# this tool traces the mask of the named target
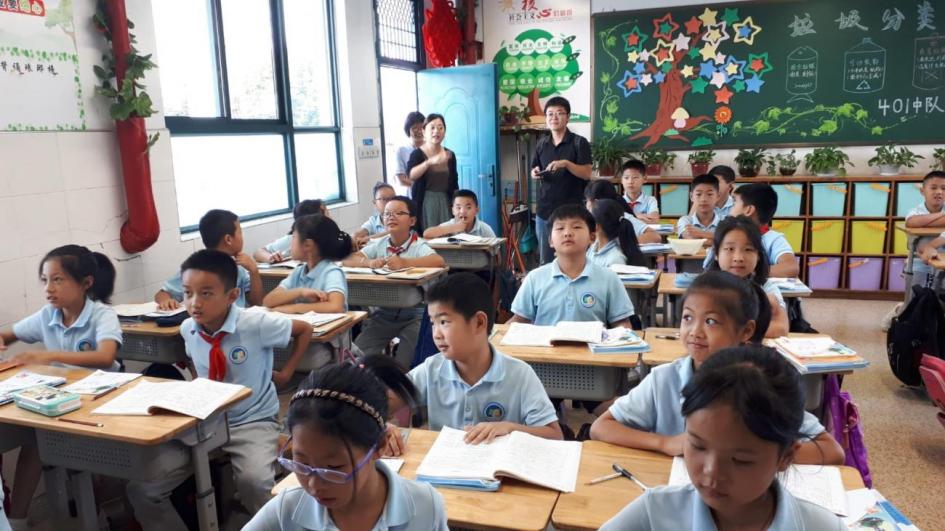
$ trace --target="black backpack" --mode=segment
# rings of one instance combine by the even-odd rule
[[[922,356],[926,354],[941,358],[945,352],[945,316],[938,298],[934,290],[920,286],[912,286],[913,297],[900,315],[894,317],[887,333],[887,352],[891,369],[895,376],[906,385],[917,386],[922,384],[919,368]]]

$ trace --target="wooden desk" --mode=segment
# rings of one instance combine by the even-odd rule
[[[59,417],[103,423],[104,428],[68,423],[24,410],[11,403],[0,407],[0,442],[9,437],[22,438],[25,429],[33,432],[42,463],[57,468],[46,472],[46,489],[55,514],[63,516],[68,514],[65,486],[65,470],[77,470],[75,494],[82,530],[97,530],[97,512],[91,480],[92,473],[132,480],[146,480],[160,477],[170,470],[190,463],[194,467],[198,492],[204,493],[197,501],[200,526],[203,530],[218,529],[207,454],[229,441],[225,411],[251,395],[246,387],[206,420],[170,413],[164,413],[151,416],[113,416],[91,415],[91,411],[120,395],[124,391],[120,390],[94,401],[82,396],[83,408]],[[90,374],[90,370],[30,365],[22,368],[38,373],[63,376],[71,383]],[[4,380],[18,371],[7,371],[3,375]],[[158,382],[162,379],[146,378]]]
[[[647,282],[631,281],[622,281],[625,288],[634,305],[637,315],[641,316],[641,319],[645,319],[644,326],[653,326],[655,319],[657,294],[655,288],[658,284],[662,273],[662,269],[653,269],[655,275],[653,279]]]
[[[643,493],[633,482],[619,478],[594,485],[586,485],[591,479],[612,473],[612,463],[619,463],[636,475],[647,486],[665,485],[668,480],[673,458],[658,453],[625,448],[598,441],[584,441],[582,445],[582,452],[576,491],[572,493],[561,493],[552,515],[552,523],[557,530],[595,530]],[[857,470],[850,467],[839,467],[845,490],[865,488]]]
[[[384,275],[345,273],[348,285],[348,297],[347,302],[349,306],[372,306],[392,308],[410,308],[423,302],[425,289],[447,273],[447,268],[414,268],[429,270],[431,274],[421,279],[411,280],[390,278]],[[290,274],[292,270],[280,269],[259,270],[263,282],[264,292],[268,293]]]
[[[565,398],[602,401],[626,392],[627,380],[627,372],[638,364],[640,357],[639,353],[625,354],[593,354],[586,345],[566,345],[551,347],[525,347],[500,345],[509,324],[495,324],[490,341],[494,347],[505,354],[526,362],[534,369],[549,395],[554,398]]]
[[[687,355],[684,344],[678,339],[672,339],[658,338],[655,336],[663,336],[676,337],[679,332],[679,328],[660,328],[654,327],[645,329],[645,341],[650,345],[651,350],[642,354],[641,359],[641,368],[644,372],[648,372],[651,367],[672,362]]]
[[[559,492],[506,478],[497,492],[479,492],[471,490],[436,488],[443,497],[450,526],[475,529],[544,530],[551,516],[552,511],[559,496]],[[413,428],[407,442],[407,449],[403,457],[405,462],[399,474],[404,478],[415,479],[417,468],[437,437],[437,432]],[[273,494],[298,485],[298,478],[292,473],[273,488]]]
[[[348,311],[346,317],[313,328],[312,345],[327,345],[331,350],[335,351],[334,339],[344,336],[345,342],[350,342],[350,337],[346,335],[355,325],[363,321],[369,314],[365,311]],[[273,369],[281,369],[291,356],[292,343],[285,348],[274,348],[273,353]],[[318,368],[314,363],[316,357],[304,355],[295,371],[306,373]],[[333,351],[333,360],[338,361],[338,354]]]
[[[679,297],[684,294],[687,288],[683,288],[675,286],[676,273],[664,273],[660,278],[657,293],[664,295],[664,324],[669,324],[673,326],[678,326],[681,310],[678,306]],[[789,298],[805,298],[810,296],[812,292],[806,291],[787,291],[781,290],[782,297],[786,299]]]
[[[499,238],[492,243],[487,245],[434,244],[429,244],[437,253],[442,256],[451,270],[461,270],[472,271],[491,270],[502,245],[506,242],[506,238]]]

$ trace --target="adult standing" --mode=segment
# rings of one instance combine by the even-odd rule
[[[424,135],[423,130],[425,117],[421,112],[414,111],[407,114],[404,124],[404,132],[409,141],[407,145],[400,146],[396,152],[397,164],[397,168],[395,176],[400,186],[396,192],[410,197],[412,182],[409,178],[408,165],[411,153],[423,144],[424,140]]]
[[[423,128],[424,140],[423,144],[412,152],[408,164],[408,175],[412,183],[412,198],[417,204],[420,214],[420,234],[424,228],[440,225],[452,218],[450,205],[453,193],[458,189],[458,178],[456,157],[453,152],[442,145],[446,131],[445,118],[438,114],[430,114],[425,119]]]
[[[548,100],[545,106],[545,118],[550,134],[542,137],[538,142],[531,163],[531,175],[539,184],[536,218],[536,235],[539,242],[539,259],[543,266],[554,258],[549,239],[551,230],[547,222],[555,208],[564,204],[580,204],[583,199],[583,191],[592,174],[591,148],[587,139],[570,131],[567,126],[570,115],[570,104],[565,98],[556,96]]]

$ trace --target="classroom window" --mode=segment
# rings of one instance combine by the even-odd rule
[[[422,3],[415,0],[375,0],[377,39],[376,52],[379,68],[379,87],[382,122],[381,134],[384,147],[383,155],[386,181],[392,184],[399,193],[406,191],[395,178],[397,167],[397,150],[409,142],[403,131],[403,124],[407,113],[417,110],[418,103],[416,79],[416,72],[423,68],[422,49],[418,30]]]
[[[332,0],[274,0],[250,2],[243,0],[164,0],[152,2],[166,123],[170,132],[181,232],[195,231],[200,217],[211,208],[229,208],[245,220],[290,212],[300,198],[320,198],[330,202],[344,200],[345,191],[340,149],[340,132],[333,38]]]

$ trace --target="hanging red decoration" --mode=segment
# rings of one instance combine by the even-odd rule
[[[453,2],[449,0],[433,0],[431,9],[425,11],[426,21],[422,27],[425,49],[430,64],[435,67],[446,67],[455,65],[456,60],[461,48],[462,33]]]

